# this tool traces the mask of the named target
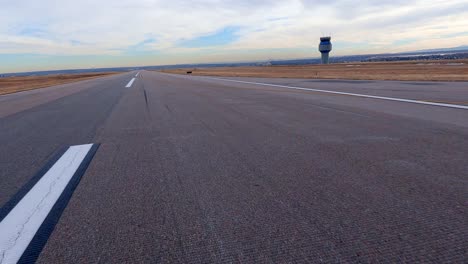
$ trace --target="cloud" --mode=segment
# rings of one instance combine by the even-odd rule
[[[370,53],[425,48],[435,48],[441,45],[457,46],[468,44],[468,36],[464,33],[468,27],[468,5],[465,0],[433,0],[429,2],[421,0],[365,0],[357,2],[350,0],[287,0],[283,1],[257,0],[113,0],[61,0],[24,0],[8,1],[1,2],[0,15],[0,54],[34,54],[54,56],[80,56],[91,55],[122,56],[146,53],[148,58],[157,57],[155,62],[140,59],[141,63],[158,64],[189,62],[205,62],[215,60],[233,61],[277,57],[317,57],[316,48],[320,35],[330,33],[337,44],[334,54]]]

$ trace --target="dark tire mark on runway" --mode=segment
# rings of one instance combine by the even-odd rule
[[[146,109],[149,114],[149,110],[148,99],[147,94],[145,89],[143,89],[145,101]]]

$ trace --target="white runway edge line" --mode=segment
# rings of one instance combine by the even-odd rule
[[[132,78],[130,82],[126,85],[126,88],[130,88],[133,84],[135,80],[135,78]]]
[[[71,146],[34,186],[9,213],[0,224],[0,263],[3,264],[17,263],[51,210],[93,146],[93,144]]]
[[[250,84],[265,86],[277,87],[290,89],[310,91],[325,93],[334,94],[353,96],[357,97],[377,99],[402,102],[418,104],[435,106],[452,108],[468,110],[468,106],[451,104],[439,103],[422,101],[409,99],[405,99],[389,97],[377,96],[361,94],[333,91],[310,88],[297,87],[282,85],[263,83],[244,81],[228,79],[209,77],[204,77],[204,78],[223,81]]]

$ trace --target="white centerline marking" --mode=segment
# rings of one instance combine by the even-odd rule
[[[468,110],[468,106],[452,104],[440,103],[422,101],[409,99],[395,98],[391,97],[377,96],[361,94],[342,92],[326,90],[298,87],[282,85],[263,83],[244,81],[228,79],[219,78],[211,77],[204,77],[204,78],[224,81],[258,85],[276,87],[291,89],[300,90],[319,92],[324,93],[344,95],[359,97],[366,98],[379,99],[383,100],[394,101],[410,103],[418,104],[435,106],[452,108]]]
[[[137,77],[139,76],[139,72],[134,76]]]
[[[94,144],[86,144],[88,145],[71,146],[35,185],[8,214],[0,224],[0,263],[17,263],[40,227],[79,167]]]
[[[126,88],[130,88],[133,84],[135,80],[135,78],[132,78],[130,82],[126,85]]]

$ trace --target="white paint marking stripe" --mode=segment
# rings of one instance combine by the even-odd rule
[[[139,76],[139,72],[134,76],[137,77]]]
[[[88,145],[71,146],[48,171],[9,213],[0,224],[0,263],[17,263],[40,227],[79,167],[94,144],[86,144]]]
[[[291,89],[300,90],[311,91],[325,93],[344,95],[359,97],[366,98],[379,99],[383,100],[394,101],[419,104],[435,106],[452,108],[468,110],[468,106],[461,105],[440,103],[421,101],[417,100],[396,98],[390,97],[376,96],[370,95],[341,92],[325,90],[309,88],[280,85],[264,83],[252,82],[236,80],[227,79],[210,77],[203,77],[205,78],[224,81],[241,83],[258,85],[276,87]]]
[[[135,78],[131,78],[133,79],[126,85],[126,88],[130,88],[133,84],[135,80]]]

